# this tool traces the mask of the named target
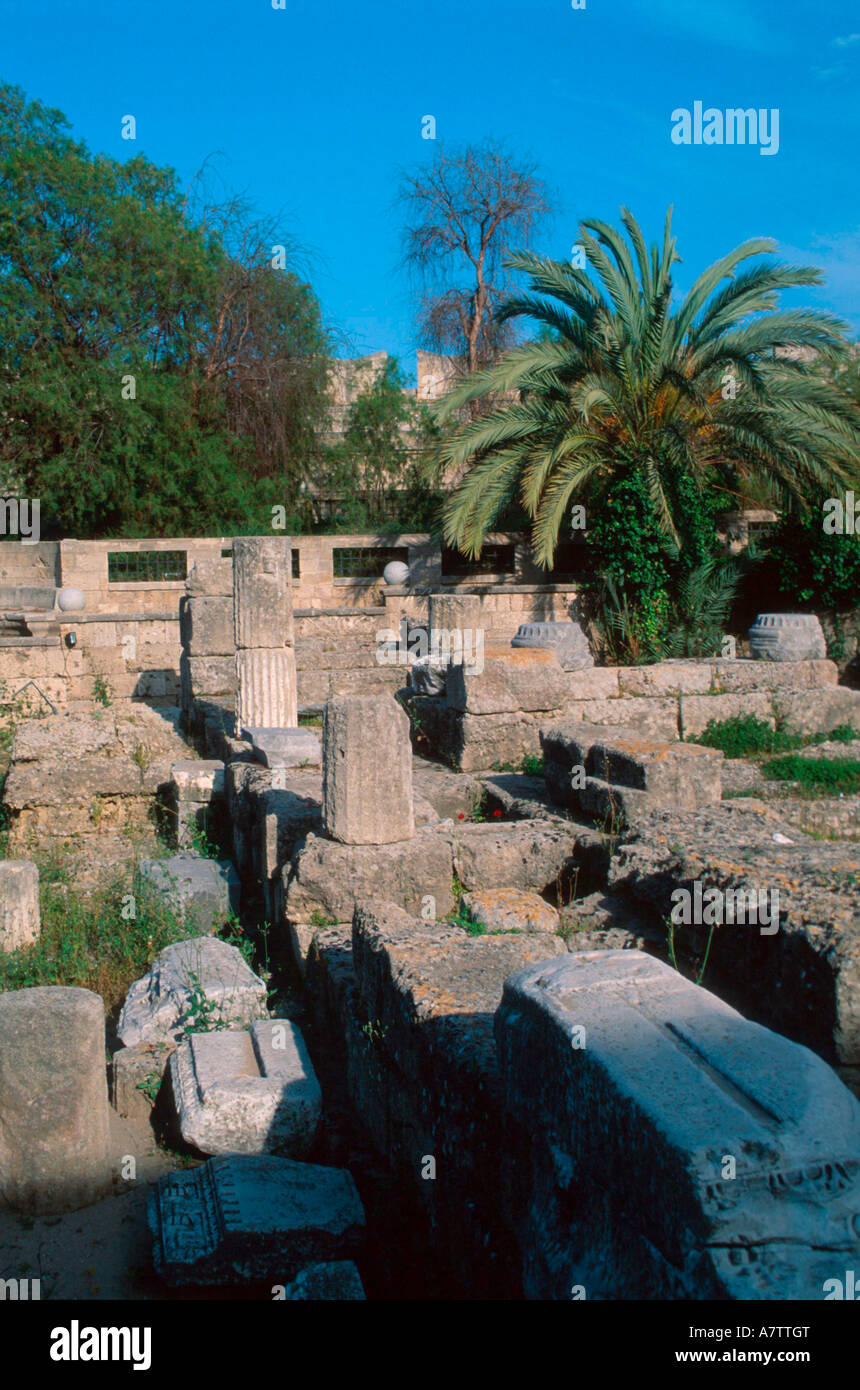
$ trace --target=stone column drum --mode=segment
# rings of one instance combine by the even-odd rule
[[[323,737],[323,826],[325,834],[341,843],[356,845],[381,845],[411,839],[414,833],[412,786],[412,755],[409,721],[403,709],[390,695],[364,697],[338,696],[325,705]]]
[[[39,878],[36,863],[24,860],[8,860],[0,862],[0,951],[11,952],[37,943],[40,933]]]
[[[111,1188],[105,1046],[104,1004],[100,996],[86,989],[66,987],[41,987],[0,994],[0,1204],[33,1216],[74,1210],[100,1200]]]
[[[296,727],[298,722],[291,582],[291,549],[288,539],[280,537],[240,537],[233,540],[233,604],[237,683],[236,733],[247,727]]]

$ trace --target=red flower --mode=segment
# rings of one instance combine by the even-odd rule
[[[459,813],[457,818],[461,820],[464,819],[465,817],[464,813]]]
[[[493,813],[494,817],[499,818],[501,817],[502,813],[503,812],[499,809],[495,809]]]

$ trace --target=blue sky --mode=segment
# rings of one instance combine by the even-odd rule
[[[586,0],[586,9],[573,9],[570,0],[287,0],[283,11],[264,0],[0,0],[0,76],[67,114],[76,136],[118,158],[141,152],[189,180],[209,155],[227,187],[250,194],[261,212],[283,214],[284,231],[308,247],[311,278],[330,322],[357,352],[392,350],[411,374],[416,344],[408,283],[399,266],[399,215],[393,204],[398,171],[431,160],[435,144],[421,138],[422,116],[435,116],[438,139],[454,144],[490,136],[538,162],[556,195],[558,211],[534,244],[553,255],[569,257],[580,216],[616,221],[620,204],[629,206],[651,239],[660,235],[666,206],[674,203],[681,289],[715,258],[749,236],[772,235],[787,260],[821,265],[828,283],[804,297],[840,314],[860,333],[860,213],[856,161],[860,140],[860,10],[845,0],[802,3],[797,0]],[[708,107],[779,108],[780,147],[771,157],[750,146],[677,146],[670,140],[671,112],[700,100]],[[135,115],[137,141],[121,140],[121,117]]]

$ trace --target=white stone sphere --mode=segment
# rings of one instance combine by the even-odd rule
[[[57,597],[57,605],[61,611],[80,611],[85,608],[86,598],[83,591],[75,587],[67,587],[60,590]]]
[[[383,573],[383,577],[386,583],[390,585],[403,585],[407,583],[409,578],[409,569],[408,565],[401,561],[391,561],[385,567]]]

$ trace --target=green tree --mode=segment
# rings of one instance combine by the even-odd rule
[[[202,534],[256,528],[312,468],[315,430],[325,417],[325,343],[316,302],[308,286],[290,271],[277,271],[265,257],[259,228],[236,238],[236,204],[227,218],[192,221],[171,170],[157,168],[141,155],[122,163],[93,153],[71,137],[63,114],[28,100],[19,89],[0,88],[0,463],[6,484],[42,501],[42,519],[61,533],[79,535]]]
[[[698,276],[685,298],[674,308],[672,269],[678,259],[669,209],[661,245],[647,248],[640,228],[627,209],[621,212],[627,239],[602,221],[583,221],[578,237],[592,272],[530,252],[513,255],[509,264],[530,276],[530,293],[506,303],[502,318],[529,317],[539,328],[538,336],[451,391],[439,414],[443,421],[483,394],[504,393],[506,399],[487,416],[454,429],[440,451],[443,463],[466,473],[445,508],[445,539],[475,556],[500,513],[517,495],[531,521],[537,562],[549,566],[570,503],[584,502],[591,518],[623,480],[634,480],[650,501],[655,529],[677,553],[688,554],[688,570],[707,551],[707,524],[701,532],[702,507],[696,498],[720,498],[727,509],[765,498],[787,510],[807,511],[809,498],[822,488],[843,490],[857,481],[860,435],[855,408],[839,386],[802,358],[777,355],[780,348],[812,348],[823,360],[836,355],[844,342],[842,322],[820,310],[779,308],[779,292],[822,282],[819,270],[758,260],[774,251],[773,242],[756,238],[728,253]]]

